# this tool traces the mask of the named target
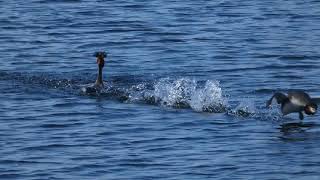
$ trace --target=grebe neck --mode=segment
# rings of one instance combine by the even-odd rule
[[[103,86],[102,73],[102,69],[103,69],[100,65],[99,67],[98,76],[95,84],[99,86]]]

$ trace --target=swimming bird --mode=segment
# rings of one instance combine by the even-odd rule
[[[266,105],[267,107],[271,107],[271,106],[273,99],[276,99],[277,103],[282,105],[281,106],[281,110],[284,116],[285,115],[296,112],[300,114],[299,115],[300,120],[303,120],[304,118],[303,112],[308,115],[314,115],[317,111],[318,106],[316,105],[320,103],[320,98],[311,98],[308,94],[303,91],[299,90],[294,90],[296,91],[289,91],[286,95],[282,93],[278,92],[273,95],[267,102]]]
[[[97,59],[96,61],[98,65],[98,73],[97,78],[93,86],[85,87],[82,88],[82,92],[86,93],[87,94],[91,94],[100,93],[101,90],[104,86],[103,82],[103,78],[102,71],[104,66],[105,60],[104,60],[107,56],[108,55],[104,52],[97,52],[93,54]]]

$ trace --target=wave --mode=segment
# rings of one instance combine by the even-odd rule
[[[279,115],[274,113],[264,112],[255,105],[254,100],[248,98],[244,98],[235,102],[233,98],[230,104],[230,97],[225,94],[218,80],[207,80],[201,81],[187,77],[173,78],[167,77],[163,78],[151,77],[119,76],[121,77],[109,77],[105,83],[105,87],[99,92],[88,94],[82,92],[80,88],[85,87],[92,86],[92,80],[96,76],[88,74],[72,74],[73,78],[69,78],[62,74],[45,74],[45,73],[34,75],[34,73],[22,73],[0,72],[0,80],[6,81],[11,80],[22,84],[22,86],[31,86],[36,91],[49,93],[53,91],[58,93],[62,91],[64,96],[67,93],[76,95],[109,99],[115,100],[126,103],[146,104],[178,109],[190,109],[196,112],[225,113],[228,115],[240,117],[254,117],[260,119],[274,119]]]

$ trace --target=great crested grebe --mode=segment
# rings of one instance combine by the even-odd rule
[[[104,66],[105,61],[104,60],[107,56],[108,55],[104,52],[97,52],[93,55],[97,58],[98,70],[98,75],[96,80],[94,84],[94,85],[87,87],[83,87],[82,90],[83,93],[91,94],[94,93],[98,93],[102,91],[100,90],[104,88],[103,79],[102,71]]]
[[[311,98],[307,93],[297,90],[299,91],[288,91],[287,95],[278,92],[273,95],[266,103],[267,107],[270,107],[274,98],[278,102],[276,103],[281,104],[281,110],[284,116],[285,115],[296,112],[300,114],[299,115],[300,120],[304,119],[303,111],[308,115],[314,115],[317,111],[318,106],[316,104],[320,102],[320,98]]]

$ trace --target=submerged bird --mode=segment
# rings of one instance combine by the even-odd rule
[[[306,115],[313,115],[316,113],[318,106],[316,105],[320,102],[320,98],[311,98],[307,93],[297,90],[299,91],[288,91],[287,95],[278,92],[273,95],[266,103],[267,107],[270,107],[274,98],[278,102],[276,103],[281,104],[281,110],[284,116],[285,115],[296,112],[300,114],[299,115],[300,120],[304,120],[303,110]]]
[[[105,57],[106,59],[107,55],[105,52],[98,52],[94,53],[94,55],[97,59],[98,69],[98,75],[96,80],[94,84],[94,85],[87,87],[83,87],[81,91],[87,94],[99,93],[104,86],[102,78],[102,72],[104,65],[105,61],[104,60]]]

